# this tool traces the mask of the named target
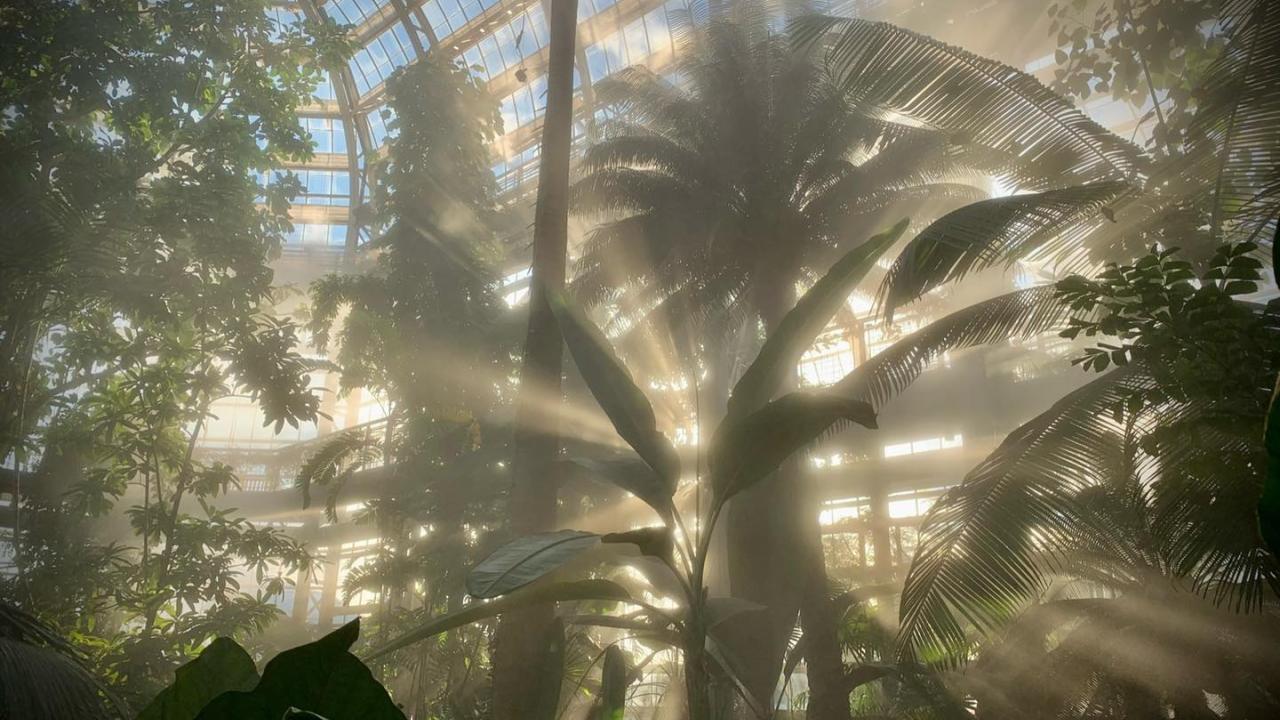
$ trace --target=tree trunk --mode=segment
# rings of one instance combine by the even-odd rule
[[[568,185],[572,132],[574,51],[576,36],[577,0],[550,0],[550,31],[547,103],[541,143],[541,159],[535,216],[529,318],[521,375],[521,389],[516,415],[513,486],[509,502],[510,529],[514,535],[550,530],[555,522],[558,482],[551,470],[559,445],[557,415],[561,386],[562,340],[546,298],[545,289],[560,289],[564,286],[567,245]],[[497,720],[516,720],[528,717],[528,703],[535,698],[543,649],[540,643],[553,616],[550,605],[504,614],[495,636],[493,672],[493,717]]]
[[[826,603],[827,579],[813,494],[804,491],[804,471],[799,455],[788,459],[773,475],[733,500],[729,508],[728,539],[730,583],[733,595],[768,606],[767,620],[744,628],[733,647],[743,657],[744,681],[761,702],[772,706],[777,679],[797,614],[804,604],[803,631],[810,636],[806,662],[810,675],[811,696],[809,717],[818,720],[847,720],[849,716],[847,693],[843,692],[843,667],[836,631],[836,619]],[[773,287],[763,287],[755,299],[767,332],[772,332],[794,304],[794,292],[785,281]]]

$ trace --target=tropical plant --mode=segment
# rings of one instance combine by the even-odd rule
[[[1057,284],[1058,300],[1073,311],[1063,336],[1100,338],[1074,361],[1094,373],[1120,366],[1075,391],[1018,430],[935,506],[926,520],[902,597],[901,655],[956,667],[975,653],[975,637],[992,639],[1005,632],[1013,649],[998,646],[988,657],[1041,658],[1033,643],[1075,626],[1062,648],[1042,656],[1046,666],[1076,673],[1057,687],[994,687],[1013,708],[1056,706],[1082,708],[1089,693],[1114,717],[1131,717],[1169,704],[1186,712],[1202,705],[1192,688],[1222,694],[1227,705],[1249,717],[1278,701],[1260,668],[1273,661],[1266,646],[1241,644],[1255,622],[1234,612],[1273,614],[1280,573],[1275,558],[1261,549],[1251,515],[1262,486],[1263,429],[1271,378],[1280,367],[1280,341],[1274,311],[1237,300],[1257,289],[1261,263],[1251,256],[1255,245],[1223,245],[1199,275],[1172,250],[1154,250],[1131,265],[1109,266],[1095,281],[1073,276]],[[1192,678],[1170,672],[1191,656],[1236,669],[1239,686],[1221,686],[1218,675]],[[1120,629],[1129,643],[1145,643],[1141,660],[1107,637]],[[995,660],[992,666],[1008,669],[1008,660]]]
[[[236,718],[258,720],[347,718],[360,717],[375,720],[404,720],[405,716],[368,669],[350,650],[359,637],[360,621],[356,619],[314,642],[284,651],[268,662],[259,676],[252,657],[232,639],[225,637],[216,638],[193,660],[177,669],[173,683],[160,693],[138,716],[138,720],[231,720]]]
[[[126,707],[101,685],[85,665],[85,659],[79,651],[45,624],[17,608],[0,602],[0,716],[7,718],[29,718],[33,720],[47,720],[84,715],[107,718],[124,718],[128,715]]]
[[[1195,110],[1194,81],[1222,48],[1218,19],[1225,3],[1221,0],[1192,0],[1174,3],[1146,0],[1115,0],[1091,5],[1084,0],[1052,3],[1046,11],[1051,20],[1048,30],[1056,42],[1054,79],[1049,87],[1065,96],[1085,101],[1096,95],[1108,95],[1145,113],[1140,123],[1155,121],[1150,127],[1149,144],[1153,152],[1165,155],[1182,151],[1183,132]]]
[[[706,563],[716,522],[730,499],[763,479],[791,455],[819,437],[836,423],[851,422],[874,428],[874,414],[867,403],[824,393],[792,392],[770,400],[785,384],[786,370],[825,326],[848,293],[906,228],[906,221],[864,242],[835,264],[784,318],[735,389],[729,415],[713,439],[708,500],[691,533],[672,497],[681,478],[680,459],[670,441],[657,429],[653,409],[600,331],[560,294],[549,295],[563,337],[585,382],[619,434],[634,449],[638,459],[583,464],[600,481],[614,482],[648,504],[664,523],[660,526],[606,535],[570,530],[520,537],[494,552],[468,574],[467,591],[475,599],[499,598],[491,603],[474,603],[458,613],[434,620],[373,652],[375,658],[459,625],[536,603],[598,597],[640,607],[638,614],[593,619],[602,626],[627,628],[682,650],[689,715],[697,720],[711,717],[710,676],[714,667],[733,680],[752,713],[764,718],[769,700],[759,698],[741,680],[726,631],[746,613],[764,609],[755,603],[732,597],[709,597],[705,582]],[[544,577],[600,544],[634,544],[649,562],[645,563],[651,594],[677,592],[679,608],[671,611],[636,599],[616,584],[605,581],[556,582]]]
[[[810,280],[843,248],[901,208],[926,217],[959,208],[913,240],[895,267],[886,297],[891,305],[903,304],[970,270],[1022,259],[1050,238],[1080,236],[1104,222],[1106,208],[1127,193],[1142,160],[1138,149],[1102,129],[1065,100],[1016,70],[893,26],[856,20],[800,18],[787,35],[775,33],[770,3],[736,3],[684,31],[675,84],[642,69],[627,69],[592,87],[614,113],[602,140],[586,150],[574,192],[575,209],[602,222],[588,234],[573,287],[581,301],[615,308],[610,330],[653,329],[690,346],[682,358],[697,376],[707,366],[711,397],[728,394],[739,343],[752,344],[773,333],[794,301],[796,286]],[[835,634],[821,606],[799,607],[825,585],[816,523],[786,470],[736,501],[729,515],[730,583],[735,593],[770,606],[770,619],[756,626],[758,652],[747,659],[749,682],[759,694],[769,696],[798,607],[807,631]],[[831,643],[810,662],[817,716],[846,716],[845,695],[838,690],[839,657]],[[979,203],[989,177],[1031,194]],[[971,243],[985,248],[971,258],[953,257]],[[705,413],[699,427],[714,427],[714,417]]]
[[[384,424],[364,425],[335,433],[306,458],[295,480],[307,508],[316,489],[325,488],[325,512],[336,521],[336,504],[348,482],[363,472],[382,473],[376,494],[354,520],[374,525],[382,541],[378,553],[348,576],[344,594],[367,590],[378,594],[378,611],[370,618],[372,635],[384,638],[422,617],[459,608],[464,597],[463,574],[487,550],[489,532],[502,526],[511,452],[509,431],[495,423],[493,414],[510,405],[514,319],[497,294],[494,272],[500,259],[497,234],[508,221],[497,205],[488,147],[500,125],[496,104],[464,66],[433,56],[395,73],[386,85],[393,116],[387,156],[371,169],[376,181],[371,205],[364,209],[382,232],[369,243],[377,258],[363,272],[329,274],[312,283],[309,325],[318,349],[333,349],[343,391],[360,388],[385,398],[389,410]],[[419,715],[472,705],[485,676],[468,665],[489,652],[480,632],[460,629],[435,644],[375,664],[375,672],[395,674],[391,690]]]
[[[6,221],[0,231],[0,328],[0,456],[13,457],[14,574],[3,579],[3,594],[67,636],[128,699],[149,698],[157,678],[216,633],[245,635],[279,614],[269,599],[284,590],[283,568],[308,564],[307,552],[277,529],[255,527],[212,501],[237,481],[230,466],[200,461],[194,445],[221,398],[248,395],[275,429],[315,419],[319,401],[309,390],[311,363],[298,354],[295,324],[272,315],[271,260],[287,228],[288,201],[298,184],[286,178],[263,187],[264,176],[311,154],[311,140],[296,119],[298,109],[310,100],[325,66],[343,61],[351,46],[331,21],[281,21],[266,1],[83,4],[79,2],[20,3],[6,9],[0,21],[7,39],[0,80],[0,196]],[[246,564],[261,584],[261,594],[240,592],[239,569]],[[102,545],[92,535],[113,522],[118,543]]]

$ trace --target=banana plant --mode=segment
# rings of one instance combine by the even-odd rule
[[[647,639],[679,648],[683,655],[690,720],[707,720],[710,716],[709,690],[714,669],[730,680],[756,717],[768,717],[767,699],[753,697],[734,672],[735,661],[721,639],[730,624],[763,607],[739,598],[710,596],[705,585],[706,564],[715,525],[728,501],[772,473],[783,461],[842,421],[875,429],[875,411],[869,403],[835,392],[789,392],[780,396],[801,357],[855,287],[908,226],[906,220],[864,242],[842,257],[798,302],[767,341],[732,391],[725,418],[712,439],[709,458],[710,501],[698,521],[699,535],[691,535],[673,498],[682,474],[680,458],[670,440],[658,430],[653,408],[601,331],[561,294],[548,293],[550,305],[566,344],[586,384],[620,436],[635,450],[635,458],[609,462],[570,460],[581,471],[627,490],[655,510],[663,525],[604,535],[574,529],[520,537],[497,550],[469,573],[466,590],[476,601],[460,612],[438,618],[372,652],[375,658],[445,630],[530,603],[593,598],[620,601],[640,609],[625,616],[579,615],[571,621],[627,629]],[[633,545],[645,557],[655,559],[664,577],[650,577],[650,582],[680,588],[677,609],[662,609],[629,596],[620,586],[605,580],[556,581],[549,575],[585,553],[603,545]],[[614,679],[610,692],[620,692]]]

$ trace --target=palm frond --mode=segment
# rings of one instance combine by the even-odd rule
[[[1041,189],[1055,184],[1130,179],[1140,170],[1140,150],[1100,126],[1066,99],[1056,95],[1033,77],[1011,67],[890,24],[859,19],[810,16],[797,19],[791,25],[792,40],[803,49],[824,43],[827,61],[855,101],[888,117],[962,135],[984,146],[1015,152],[1023,159],[1018,185]]]
[[[312,485],[329,486],[330,490],[326,507],[326,512],[331,521],[335,520],[335,504],[338,493],[356,470],[368,466],[381,457],[382,448],[367,430],[354,429],[335,434],[306,459],[296,475],[295,485],[302,494],[303,508],[310,507]]]
[[[1041,286],[1011,292],[970,306],[941,318],[890,346],[851,372],[833,389],[840,395],[864,400],[879,408],[911,384],[933,360],[947,352],[1020,338],[1030,338],[1063,325],[1072,312],[1066,304],[1058,300],[1054,286]]]
[[[1190,134],[1215,155],[1219,164],[1212,205],[1211,233],[1216,241],[1232,207],[1248,208],[1249,212],[1242,218],[1244,229],[1254,236],[1268,237],[1263,228],[1274,223],[1280,211],[1280,197],[1274,191],[1280,180],[1280,7],[1269,0],[1229,0],[1222,9],[1221,20],[1227,40],[1222,54],[1208,70],[1199,85],[1201,99]]]
[[[971,272],[1001,264],[1010,265],[1019,259],[1071,250],[1080,246],[1080,241],[1094,225],[1104,222],[1101,210],[1130,190],[1130,186],[1122,182],[1102,182],[1031,194],[1002,197],[975,203],[943,216],[914,238],[894,262],[879,291],[879,301],[890,317],[895,308],[914,300],[942,283],[957,280]]]
[[[1132,390],[1149,387],[1153,382],[1143,366],[1135,364],[1113,371],[1068,394],[1046,411],[1011,433],[1000,446],[936,504],[922,525],[919,544],[903,589],[899,654],[904,660],[927,659],[949,667],[962,662],[969,646],[968,626],[983,634],[997,629],[1046,587],[1046,571],[1065,538],[1092,532],[1074,497],[1077,492],[1104,483],[1105,454],[1120,431],[1107,409],[1127,397]]]

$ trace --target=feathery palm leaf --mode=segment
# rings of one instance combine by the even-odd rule
[[[1058,96],[1031,76],[1006,65],[889,24],[858,19],[811,16],[797,19],[792,25],[793,40],[802,48],[824,43],[829,63],[857,104],[886,118],[965,135],[980,145],[1016,153],[1022,159],[1009,179],[1026,188],[1044,189],[1055,184],[1131,178],[1140,168],[1140,152],[1136,147],[1102,128],[1065,98]]]
[[[1045,587],[1047,563],[1063,537],[1082,535],[1091,531],[1073,495],[1102,482],[1107,450],[1120,432],[1106,409],[1127,397],[1130,390],[1149,386],[1152,382],[1142,365],[1134,364],[1109,373],[1070,393],[1045,412],[1011,433],[1002,444],[935,505],[922,527],[920,542],[904,586],[901,607],[900,655],[905,659],[937,659],[944,665],[957,665],[969,644],[966,623],[985,633],[996,629]]]
[[[895,261],[879,290],[880,302],[890,316],[895,308],[914,300],[943,283],[960,279],[971,272],[1001,264],[1008,265],[1030,256],[1059,254],[1079,248],[1081,239],[1091,230],[1090,224],[1104,223],[1100,211],[1128,191],[1130,186],[1122,182],[1102,182],[1033,194],[1008,196],[975,203],[952,212],[936,221],[913,239]]]
[[[1211,232],[1216,238],[1232,207],[1241,208],[1239,219],[1245,231],[1266,238],[1265,228],[1274,224],[1280,211],[1280,195],[1275,191],[1280,183],[1280,7],[1267,0],[1231,0],[1224,4],[1221,15],[1227,42],[1223,53],[1209,69],[1200,84],[1201,103],[1192,125],[1192,134],[1206,140],[1219,163],[1212,205]]]
[[[1041,286],[1011,292],[970,306],[938,319],[871,358],[840,381],[833,391],[839,395],[865,400],[878,408],[910,385],[931,362],[946,352],[1019,338],[1030,338],[1064,325],[1072,311],[1059,300],[1054,286]]]

